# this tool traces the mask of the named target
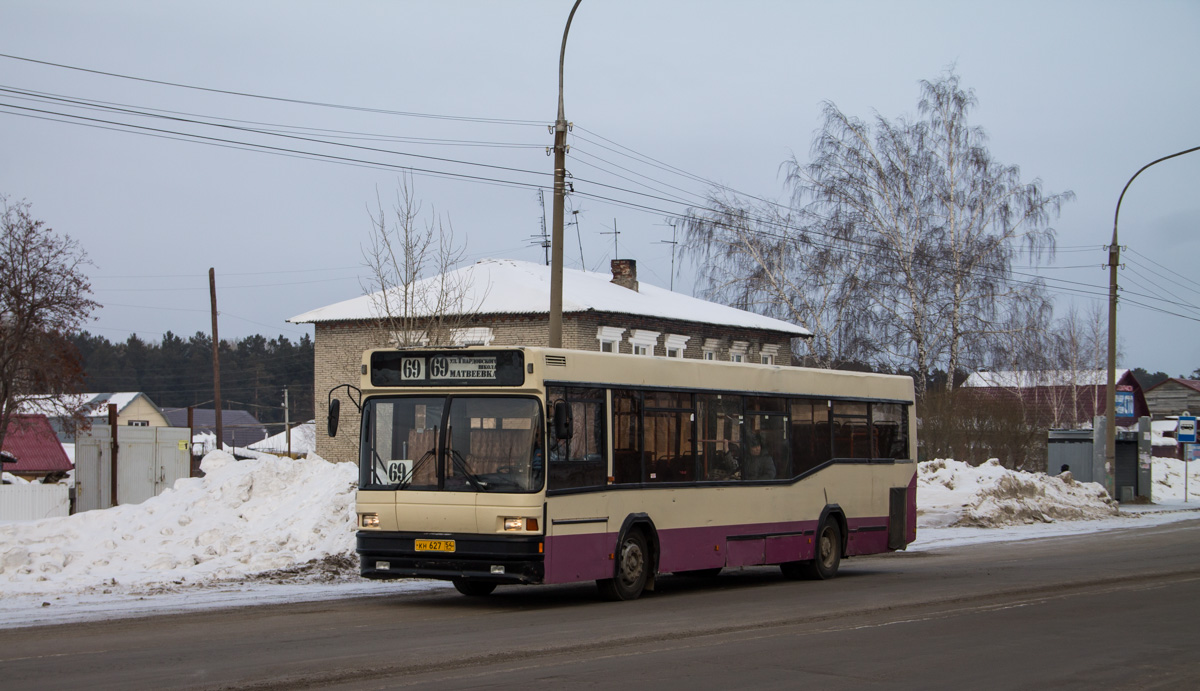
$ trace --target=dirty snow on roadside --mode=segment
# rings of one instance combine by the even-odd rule
[[[356,466],[328,462],[314,455],[296,460],[267,455],[236,462],[228,453],[209,452],[202,464],[206,477],[179,480],[171,490],[140,504],[86,512],[67,517],[0,525],[0,628],[207,608],[372,595],[409,594],[449,588],[447,583],[421,580],[367,581],[360,579],[354,550]],[[946,458],[919,464],[918,539],[910,550],[938,549],[965,543],[1025,539],[1151,524],[1197,517],[1187,509],[1200,509],[1200,463],[1191,476],[1192,504],[1182,503],[1182,461],[1154,458],[1154,498],[1163,506],[1123,508],[1119,516],[1099,485],[1044,474],[1009,471],[992,462],[976,467]]]
[[[0,587],[6,596],[110,592],[116,589],[159,588],[210,583],[274,571],[309,572],[336,571],[352,560],[356,468],[349,464],[332,464],[318,458],[294,460],[270,456],[239,463],[225,452],[212,452],[202,462],[206,477],[177,480],[173,488],[140,504],[126,505],[59,518],[0,526]]]
[[[957,526],[996,527],[1062,520],[1079,520],[1109,518],[1117,512],[1117,503],[1109,497],[1101,484],[1076,482],[1068,472],[1058,476],[1009,470],[993,459],[977,467],[950,459],[937,459],[919,464],[918,497],[918,528],[940,528]]]

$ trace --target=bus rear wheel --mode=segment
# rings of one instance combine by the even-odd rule
[[[634,529],[627,534],[619,546],[616,556],[615,578],[598,580],[597,585],[603,598],[612,601],[636,600],[643,592],[649,576],[649,554],[645,537],[640,530]]]
[[[498,584],[492,582],[473,580],[462,578],[456,578],[452,581],[455,588],[462,594],[467,596],[478,597],[486,596],[492,593]]]

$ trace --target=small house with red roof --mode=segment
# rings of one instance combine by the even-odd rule
[[[962,386],[964,391],[984,400],[1007,401],[1020,405],[1028,422],[1037,427],[1049,429],[1075,429],[1091,427],[1094,417],[1106,415],[1107,391],[1107,377],[1103,370],[1052,371],[982,371],[971,374]],[[1130,370],[1118,368],[1115,372],[1116,384],[1116,424],[1118,428],[1135,426],[1138,418],[1150,415],[1146,396]]]
[[[4,441],[3,452],[16,459],[16,463],[3,463],[3,470],[23,479],[31,481],[66,473],[74,468],[46,415],[36,414],[17,414],[12,417]]]

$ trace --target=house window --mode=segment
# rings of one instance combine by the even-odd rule
[[[763,344],[760,349],[760,363],[768,365],[775,365],[779,349],[779,344]]]
[[[686,345],[691,337],[675,334],[669,334],[664,339],[664,347],[666,352],[666,356],[670,358],[683,358]]]
[[[749,343],[744,341],[734,341],[730,347],[730,361],[737,363],[741,363],[745,362],[749,347]]]
[[[705,338],[702,348],[703,359],[713,361],[717,359],[717,354],[721,346],[721,340],[716,338]]]
[[[602,326],[598,328],[597,337],[600,352],[615,353],[619,352],[619,344],[624,334],[625,329],[618,327],[610,327]]]
[[[631,345],[632,352],[636,355],[653,355],[654,351],[660,332],[651,331],[645,330],[633,329],[628,339]]]
[[[149,427],[149,420],[129,420],[127,423],[128,426],[141,427]]]

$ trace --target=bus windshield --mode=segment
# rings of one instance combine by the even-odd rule
[[[367,490],[395,490],[515,493],[540,491],[544,481],[543,420],[539,400],[529,397],[503,396],[398,396],[367,399],[363,409],[364,422],[360,464],[360,488]]]

